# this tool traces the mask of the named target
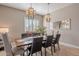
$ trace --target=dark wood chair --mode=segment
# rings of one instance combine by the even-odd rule
[[[57,34],[56,37],[57,38],[53,38],[56,40],[53,40],[52,45],[53,43],[54,51],[55,52],[56,52],[55,45],[56,43],[58,46],[59,51],[60,50],[59,43],[59,41],[61,34]]]
[[[37,52],[41,51],[41,56],[42,54],[42,43],[43,37],[36,37],[38,38],[34,38],[33,41],[32,46],[28,47],[27,49],[29,52],[28,56],[31,55],[32,56],[35,52],[37,56]]]
[[[32,36],[40,36],[40,33],[32,33]]]
[[[45,49],[45,57],[46,55],[46,48],[50,47],[51,45],[51,53],[53,56],[52,44],[53,35],[49,36],[48,35],[46,40],[42,45]]]
[[[40,33],[37,33],[33,32],[31,33],[23,33],[21,34],[21,38],[25,38],[33,36],[40,36]]]
[[[32,35],[33,34],[24,33],[22,34],[21,35],[22,40],[24,38],[31,37]]]

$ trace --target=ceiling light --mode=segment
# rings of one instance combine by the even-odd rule
[[[49,2],[48,4],[48,10],[46,15],[44,16],[46,21],[50,22],[51,18],[51,16],[49,12]]]
[[[31,3],[31,7],[29,7],[26,11],[26,15],[29,16],[34,16],[36,14],[36,10],[35,12],[34,8],[32,8],[32,4]]]

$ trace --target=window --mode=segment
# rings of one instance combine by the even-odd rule
[[[47,34],[52,34],[53,28],[53,22],[52,21],[48,22],[45,20],[44,19],[43,26],[47,28],[46,29]]]
[[[25,32],[28,31],[35,31],[35,30],[39,25],[39,20],[30,18],[30,19],[25,18],[24,21],[25,19],[24,23],[25,21]]]

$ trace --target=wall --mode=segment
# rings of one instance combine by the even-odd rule
[[[52,17],[51,23],[52,22],[54,22],[67,19],[71,18],[71,29],[69,30],[62,30],[61,35],[62,33],[60,41],[63,42],[73,45],[78,46],[79,48],[79,25],[78,27],[79,23],[79,4],[71,4],[71,5],[63,8],[59,10],[55,10],[57,11],[51,13]]]
[[[18,37],[20,37],[22,32],[23,34],[24,32],[24,17],[26,17],[26,15],[24,11],[19,10],[12,8],[0,5],[0,27],[8,27],[9,29],[9,33],[10,37],[15,37],[13,38]],[[42,22],[42,16],[38,15],[39,17],[37,18],[41,20],[41,24]]]

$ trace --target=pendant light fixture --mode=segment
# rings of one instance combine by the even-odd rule
[[[48,22],[50,22],[51,18],[51,16],[49,12],[49,4],[48,2],[48,7],[47,14],[45,16],[45,20]]]
[[[37,13],[36,12],[32,6],[32,2],[30,5],[31,5],[26,11],[26,15],[29,16],[33,16]]]
[[[26,10],[26,14],[28,18],[28,29],[29,31],[33,31],[34,25],[33,26],[34,17],[36,14],[36,12],[32,6],[32,3],[31,3],[29,8]],[[29,24],[33,25],[32,26],[31,28]],[[30,20],[31,20],[31,21],[30,22]]]

